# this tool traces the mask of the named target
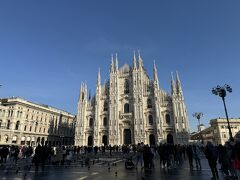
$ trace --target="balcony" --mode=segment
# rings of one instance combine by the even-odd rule
[[[126,113],[120,112],[119,115],[119,119],[124,120],[130,120],[132,117],[132,112]]]

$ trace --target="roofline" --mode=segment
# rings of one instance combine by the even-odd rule
[[[38,106],[38,108],[40,108],[44,109],[48,111],[55,111],[55,113],[63,114],[64,115],[68,115],[73,117],[77,116],[75,115],[70,113],[64,110],[59,109],[48,105],[32,102],[24,99],[20,97],[10,97],[6,98],[2,98],[0,99],[2,103],[2,100],[7,99],[7,102],[14,102],[14,101],[25,104],[32,106]],[[3,106],[3,103],[2,104]]]

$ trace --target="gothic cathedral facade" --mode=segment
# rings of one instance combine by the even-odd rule
[[[134,144],[142,142],[146,144],[153,145],[160,143],[184,144],[188,143],[189,135],[189,124],[186,106],[184,100],[183,92],[178,73],[176,75],[176,80],[171,74],[171,95],[164,91],[159,85],[156,66],[154,62],[154,77],[151,81],[143,65],[143,61],[139,53],[137,59],[134,52],[133,65],[131,68],[127,63],[118,69],[118,63],[117,56],[113,58],[110,67],[110,79],[102,85],[101,82],[101,75],[99,70],[97,79],[96,94],[92,97],[89,96],[89,91],[86,84],[82,83],[80,89],[80,93],[78,103],[78,108],[75,137],[75,145],[80,146],[91,146],[132,144]]]

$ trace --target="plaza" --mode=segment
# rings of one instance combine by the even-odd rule
[[[182,166],[170,169],[164,168],[160,168],[159,162],[159,158],[157,156],[154,162],[156,167],[151,170],[145,170],[140,168],[136,169],[126,170],[124,164],[124,160],[118,156],[113,154],[113,157],[104,157],[100,158],[101,160],[95,162],[91,161],[90,164],[90,168],[84,165],[82,166],[80,161],[74,162],[69,165],[58,166],[50,165],[46,165],[45,171],[40,170],[38,173],[35,172],[33,167],[28,171],[26,176],[24,176],[25,171],[21,167],[17,174],[15,170],[11,170],[7,173],[1,169],[0,174],[1,179],[10,179],[14,180],[23,179],[30,179],[28,180],[40,179],[44,180],[57,179],[62,180],[60,179],[85,180],[92,179],[96,180],[109,179],[117,179],[142,180],[152,180],[165,179],[172,180],[170,179],[189,180],[199,180],[210,179],[211,175],[211,171],[208,165],[206,158],[203,156],[201,156],[202,167],[201,171],[194,168],[192,171],[189,166],[187,159],[183,162]],[[219,170],[220,179],[224,179],[222,175]],[[25,163],[23,162],[19,162],[19,165]]]

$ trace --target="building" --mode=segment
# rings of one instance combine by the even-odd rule
[[[210,120],[210,127],[207,128],[191,136],[191,139],[194,140],[200,140],[202,137],[205,145],[206,144],[208,140],[209,141],[216,145],[220,144],[224,145],[226,141],[228,141],[230,137],[229,138],[229,133],[228,126],[226,118],[218,118]],[[230,118],[229,120],[232,133],[233,137],[237,138],[237,134],[239,134],[240,130],[240,119],[238,118]]]
[[[198,130],[201,131],[202,131],[206,128],[204,124],[200,124],[199,126],[198,124]]]
[[[112,61],[110,67],[110,79],[102,85],[101,78],[100,69],[99,69],[96,86],[96,94],[92,97],[89,96],[89,91],[86,84],[82,83],[78,103],[78,110],[76,126],[75,141],[75,145],[108,145],[135,144],[141,142],[148,144],[155,144],[160,142],[177,143],[188,143],[189,125],[187,111],[184,100],[183,92],[180,80],[178,74],[176,76],[176,83],[172,75],[171,84],[171,95],[164,91],[159,84],[157,73],[157,69],[155,63],[153,68],[154,72],[154,77],[151,81],[143,65],[143,61],[139,53],[137,60],[134,52],[133,65],[131,68],[127,63],[118,69],[118,62],[117,57],[112,57]]]
[[[1,99],[0,110],[0,144],[26,145],[36,146],[38,143],[43,144],[48,144],[56,146],[59,145],[74,145],[75,120],[75,116],[65,111],[54,108],[47,105],[43,105],[30,102],[20,98],[12,97],[14,98],[7,98]]]

